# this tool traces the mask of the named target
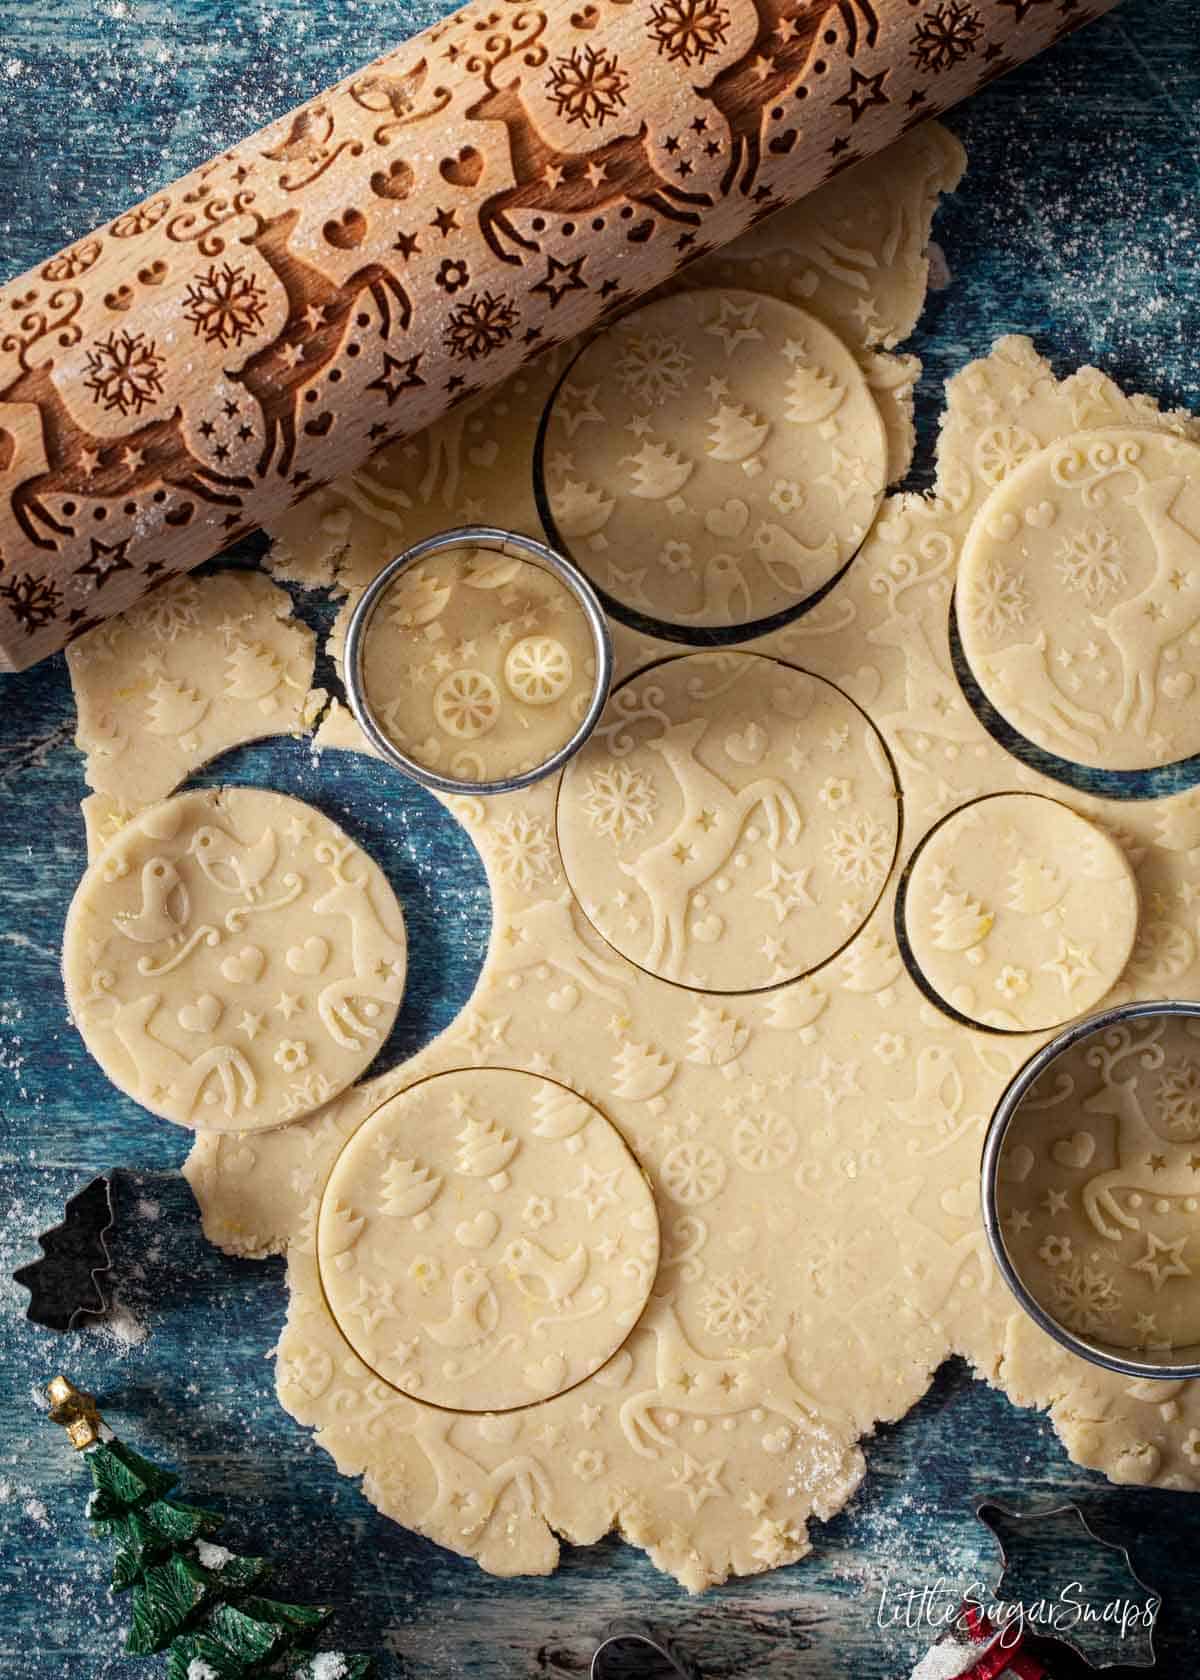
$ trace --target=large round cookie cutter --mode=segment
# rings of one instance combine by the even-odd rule
[[[1008,1287],[1031,1319],[1062,1347],[1093,1364],[1134,1379],[1176,1381],[1200,1377],[1200,1343],[1163,1349],[1158,1357],[1129,1358],[1109,1344],[1073,1331],[1048,1311],[1027,1286],[1005,1243],[999,1209],[999,1179],[1005,1141],[1010,1125],[1037,1081],[1061,1056],[1080,1043],[1129,1022],[1158,1017],[1200,1019],[1200,1001],[1172,1000],[1122,1004],[1081,1019],[1049,1041],[1022,1065],[998,1101],[985,1138],[981,1161],[982,1217],[993,1258]]]
[[[378,755],[421,785],[442,794],[472,796],[513,793],[556,773],[581,749],[592,733],[607,701],[613,673],[613,649],[607,619],[595,590],[576,565],[551,548],[523,534],[487,526],[463,526],[435,534],[398,554],[382,568],[365,590],[350,619],[345,646],[344,665],[347,700],[357,723]],[[400,577],[418,565],[444,553],[465,548],[480,549],[536,565],[559,580],[584,615],[592,643],[595,671],[589,705],[572,735],[547,758],[516,775],[490,780],[470,780],[444,775],[404,753],[385,731],[368,697],[364,674],[364,654],[371,623],[385,595]]]

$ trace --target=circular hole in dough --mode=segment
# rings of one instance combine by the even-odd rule
[[[330,1175],[319,1214],[317,1252],[324,1294],[342,1332],[360,1357],[390,1385],[425,1402],[460,1411],[489,1412],[525,1407],[574,1387],[602,1367],[625,1341],[645,1306],[658,1266],[659,1230],[653,1195],[619,1132],[591,1104],[554,1082],[513,1070],[477,1069],[438,1074],[382,1105],[349,1141]]]
[[[571,739],[590,703],[596,676],[591,634],[581,608],[558,578],[531,562],[466,547],[438,555],[402,574],[380,600],[362,648],[365,691],[382,729],[406,755],[428,768],[464,780],[487,782],[522,773],[544,762]]]
[[[1071,763],[1116,771],[1136,771],[1178,761],[1200,752],[1200,707],[1196,703],[1200,649],[1200,446],[1166,432],[1126,429],[1077,433],[1039,452],[1036,439],[1010,426],[989,428],[976,442],[975,470],[994,487],[973,522],[963,547],[954,603],[964,656],[982,692],[1003,718],[1031,742]]]
[[[1133,1019],[1086,1036],[1052,1062],[1016,1110],[1007,1131],[998,1166],[997,1207],[1005,1247],[1025,1287],[1053,1318],[1084,1338],[1119,1348],[1163,1351],[1200,1344],[1200,1024],[1193,1018],[1156,1015]]]
[[[899,907],[911,955],[926,988],[942,1008],[972,1023],[1008,1033],[1054,1028],[1091,1010],[1119,980],[1133,951],[1138,922],[1137,882],[1122,850],[1108,835],[1057,801],[1035,794],[1002,794],[978,800],[952,813],[923,840],[906,875]]]
[[[686,655],[642,671],[614,693],[591,740],[563,774],[557,812],[559,844],[571,889],[598,932],[623,956],[658,977],[709,992],[740,992],[771,987],[810,972],[840,951],[866,922],[877,902],[895,859],[899,830],[899,793],[890,760],[872,723],[853,701],[826,680],[761,655],[733,652]]]
[[[670,627],[743,629],[797,609],[835,578],[857,550],[877,511],[887,479],[887,444],[878,408],[853,355],[832,331],[795,306],[748,291],[713,289],[676,294],[648,305],[607,329],[584,348],[555,394],[539,444],[535,469],[552,539],[571,554],[616,606]]]
[[[243,1132],[278,1125],[309,1113],[345,1089],[368,1066],[388,1036],[403,997],[407,958],[404,917],[384,873],[354,841],[314,807],[279,793],[248,788],[221,788],[180,793],[130,821],[88,868],[72,900],[64,932],[63,965],[68,1006],[91,1054],[117,1087],[163,1118],[203,1130]]]

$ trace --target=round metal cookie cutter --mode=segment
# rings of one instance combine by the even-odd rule
[[[608,622],[594,589],[580,570],[552,548],[522,534],[487,526],[463,526],[432,535],[402,552],[386,564],[367,587],[351,615],[346,638],[344,664],[347,698],[351,711],[367,739],[382,758],[425,787],[446,794],[473,796],[515,792],[557,772],[577,753],[591,735],[607,701],[613,670],[613,651]],[[403,753],[383,730],[366,694],[363,665],[366,642],[373,616],[388,589],[408,570],[442,553],[464,548],[482,549],[534,564],[559,579],[584,614],[592,641],[596,668],[590,703],[576,730],[562,746],[535,767],[513,776],[488,781],[466,780],[443,775]]]
[[[1060,1056],[1080,1042],[1129,1021],[1164,1016],[1200,1018],[1200,1001],[1171,1000],[1123,1004],[1085,1017],[1054,1037],[1024,1063],[1003,1093],[995,1109],[984,1142],[981,1160],[982,1216],[992,1255],[1007,1285],[1027,1314],[1061,1346],[1091,1363],[1130,1378],[1173,1381],[1200,1377],[1200,1344],[1168,1349],[1156,1358],[1129,1358],[1109,1345],[1078,1335],[1052,1316],[1029,1291],[1008,1253],[1001,1230],[998,1208],[999,1171],[1008,1127],[1036,1081]]]

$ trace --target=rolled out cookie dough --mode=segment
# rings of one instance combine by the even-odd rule
[[[1181,437],[1128,427],[1077,432],[1040,451],[1036,436],[1017,425],[986,428],[974,446],[976,472],[995,487],[977,515],[965,540],[956,591],[957,619],[967,662],[989,701],[1029,740],[1070,762],[1112,770],[1139,770],[1200,753],[1200,709],[1194,699],[1200,672],[1200,446]]]
[[[441,1073],[386,1103],[350,1140],[330,1176],[321,1206],[316,1247],[323,1285],[337,1323],[357,1354],[395,1388],[436,1406],[492,1413],[527,1406],[576,1386],[601,1368],[626,1339],[647,1302],[659,1258],[658,1220],[648,1184],[619,1134],[591,1104],[551,1081],[508,1070],[476,1069]]]
[[[594,735],[563,776],[558,807],[558,835],[568,880],[583,909],[603,937],[629,960],[665,979],[718,993],[758,989],[799,977],[828,960],[866,923],[893,864],[899,833],[898,793],[892,767],[873,724],[846,695],[826,681],[774,660],[740,652],[687,655],[651,668],[614,693]]]
[[[1123,1349],[1163,1350],[1200,1344],[1200,1021],[1161,1016],[1137,1019],[1083,1039],[1051,1064],[1012,1118],[1001,1157],[997,1200],[1005,1246],[1022,1280],[1051,1316],[1087,1340]]]
[[[1138,923],[1138,896],[1132,869],[1120,847],[1103,831],[1055,800],[1032,794],[1005,794],[981,799],[951,814],[923,843],[909,874],[904,899],[904,925],[913,959],[930,987],[950,1008],[983,1025],[1016,1033],[1051,1028],[1092,1010],[1119,979],[1133,950]]]
[[[392,1027],[404,991],[406,939],[402,912],[383,873],[362,850],[318,810],[281,794],[240,787],[179,794],[133,819],[89,866],[72,900],[63,937],[63,967],[68,1006],[89,1050],[118,1087],[157,1114],[181,1124],[209,1130],[249,1131],[281,1124],[310,1112],[345,1089],[372,1060]]]
[[[563,546],[614,602],[667,624],[700,628],[749,625],[799,605],[833,578],[857,550],[877,510],[888,477],[887,440],[878,408],[855,357],[829,328],[797,307],[748,290],[713,289],[672,294],[628,315],[595,338],[572,364],[550,407],[537,458],[553,529]]]
[[[386,734],[410,757],[429,768],[462,780],[491,781],[520,773],[546,761],[572,738],[591,701],[596,669],[591,635],[581,608],[560,580],[534,563],[467,548],[438,555],[402,575],[381,600],[362,646],[366,695]]]

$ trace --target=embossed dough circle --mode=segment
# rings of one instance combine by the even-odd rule
[[[582,610],[562,581],[533,563],[468,546],[435,556],[397,579],[382,600],[363,643],[363,675],[367,696],[385,731],[418,764],[468,780],[491,781],[518,774],[546,761],[571,739],[591,701],[595,671],[593,641]],[[452,684],[477,682],[494,700],[494,715],[477,730],[455,728]],[[561,678],[553,691],[525,699],[513,674],[524,655],[527,669],[537,673],[539,654]]]
[[[899,834],[899,793],[890,760],[869,718],[834,684],[768,657],[740,652],[687,654],[640,672],[614,693],[591,740],[563,774],[557,809],[558,840],[571,889],[594,927],[623,956],[655,976],[700,990],[731,993],[767,988],[799,977],[824,963],[852,939],[869,918],[893,865]]]
[[[438,1074],[384,1104],[347,1143],[328,1180],[318,1220],[317,1254],[324,1294],[344,1336],[363,1360],[392,1386],[422,1401],[454,1410],[484,1412],[511,1410],[549,1399],[598,1371],[625,1341],[646,1304],[658,1265],[659,1227],[652,1193],[633,1155],[609,1121],[581,1097],[551,1081],[514,1070],[476,1069]]]
[[[1015,1112],[1006,1132],[997,1178],[997,1207],[1007,1253],[1026,1288],[1052,1317],[1087,1339],[1115,1348],[1161,1351],[1192,1347],[1200,1341],[1200,1291],[1196,1287],[1196,1259],[1200,1245],[1200,1129],[1200,1042],[1194,1020],[1160,1015],[1088,1035],[1053,1061]],[[1144,1117],[1145,1133],[1132,1148],[1113,1119],[1133,1111]]]
[[[405,987],[406,939],[402,911],[382,870],[340,828],[312,806],[279,793],[251,788],[222,788],[180,793],[133,819],[90,865],[75,892],[64,929],[63,968],[68,1006],[90,1052],[117,1087],[162,1117],[202,1130],[246,1131],[275,1126],[310,1112],[350,1085],[374,1058],[395,1020]]]
[[[622,606],[673,626],[718,627],[752,624],[798,606],[829,582],[852,557],[875,516],[887,481],[887,442],[880,413],[857,362],[836,334],[796,306],[749,291],[713,288],[672,295],[648,305],[612,326],[586,346],[554,396],[537,464],[557,539],[606,595]]]
[[[988,700],[1027,739],[1070,762],[1117,771],[1133,771],[1181,760],[1200,750],[1200,446],[1164,431],[1115,428],[1074,434],[1023,461],[1037,440],[1006,437],[1004,462],[987,454],[987,433],[976,448],[976,468],[986,474],[1018,460],[976,514],[964,544],[955,595],[957,620],[966,661]]]
[[[979,1024],[1016,1033],[1054,1028],[1093,1009],[1118,981],[1133,951],[1139,913],[1136,880],[1123,851],[1107,834],[1060,802],[1040,795],[1019,793],[985,797],[951,814],[923,843],[908,877],[904,897],[904,925],[913,959],[932,990],[954,1011]]]

